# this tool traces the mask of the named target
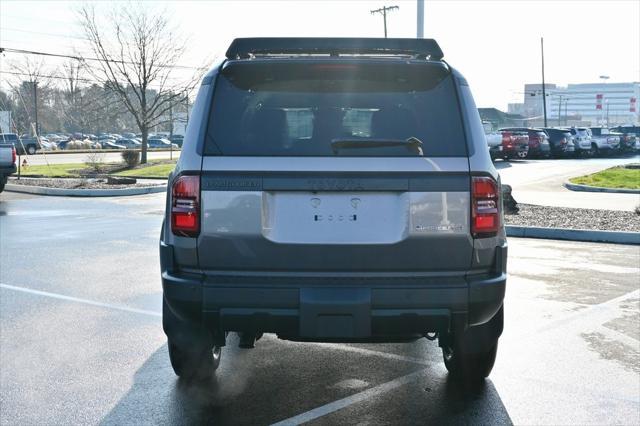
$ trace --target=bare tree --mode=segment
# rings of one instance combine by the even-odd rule
[[[185,91],[192,91],[201,75],[200,69],[192,70],[187,78],[179,79],[175,70],[181,69],[181,73],[185,74],[185,67],[179,64],[186,49],[186,42],[171,31],[170,22],[164,13],[150,10],[146,5],[129,4],[116,6],[104,25],[97,20],[93,5],[85,5],[79,11],[80,23],[93,53],[99,61],[85,62],[88,72],[105,87],[115,92],[133,116],[142,136],[142,164],[147,162],[147,140],[150,129],[164,120],[165,115],[173,105],[183,97]]]
[[[20,60],[11,62],[9,66],[12,78],[8,80],[9,85],[17,101],[18,107],[15,116],[16,125],[23,131],[28,132],[34,129],[38,131],[39,124],[38,111],[41,107],[44,99],[50,88],[50,72],[46,71],[43,59],[33,60],[29,56],[25,56]]]

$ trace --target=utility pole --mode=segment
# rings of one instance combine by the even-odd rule
[[[561,118],[562,99],[564,97],[561,95],[559,95],[558,112],[558,126],[560,126]]]
[[[383,15],[384,25],[384,37],[387,38],[387,12],[390,11],[394,10],[398,10],[400,8],[397,6],[383,6],[382,8],[370,11],[372,15],[373,14],[379,13]]]
[[[172,109],[173,105],[173,101],[170,101],[169,108],[170,129],[170,135],[169,139],[170,143],[170,160],[172,160],[173,146],[173,142],[172,142],[174,126],[173,125],[173,113]]]
[[[565,126],[568,125],[568,118],[567,107],[569,99],[570,98],[565,98]]]
[[[38,115],[37,94],[37,81],[33,81],[33,88],[34,108],[35,128],[35,133],[37,133],[33,136],[37,137],[39,133]]]
[[[544,50],[543,37],[541,37],[541,47],[542,69],[542,90],[543,104],[544,122],[544,126],[547,127],[547,119],[546,98],[545,78],[544,67]]]
[[[187,123],[188,125],[189,117],[189,102],[188,91],[185,91],[185,97],[186,115],[186,122],[185,127]]]
[[[417,39],[424,38],[424,0],[417,0]]]

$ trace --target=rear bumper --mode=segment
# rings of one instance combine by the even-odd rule
[[[10,175],[16,173],[17,169],[16,165],[15,163],[10,166],[0,166],[0,176],[3,175]]]
[[[507,246],[496,249],[495,265],[491,274],[456,278],[444,277],[436,278],[396,277],[390,278],[340,277],[322,278],[310,276],[221,275],[207,276],[174,272],[172,247],[161,243],[162,282],[165,299],[169,307],[179,318],[203,324],[216,335],[224,335],[224,331],[272,332],[286,339],[321,341],[360,341],[393,340],[393,336],[421,335],[427,332],[457,330],[485,323],[495,315],[502,305],[505,293]]]

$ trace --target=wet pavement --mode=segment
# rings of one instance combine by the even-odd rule
[[[357,345],[291,343],[267,334],[253,350],[239,349],[233,337],[223,351],[223,358],[215,381],[201,386],[177,380],[169,365],[166,342],[160,323],[161,293],[157,244],[164,203],[164,194],[104,199],[80,199],[1,193],[0,202],[0,424],[260,424],[309,422],[320,424],[639,424],[640,418],[640,246],[631,246],[519,239],[509,239],[509,276],[505,310],[505,328],[493,373],[481,387],[464,389],[449,380],[437,345],[424,339],[409,344]]]

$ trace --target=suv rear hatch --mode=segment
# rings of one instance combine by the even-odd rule
[[[459,276],[470,268],[473,244],[470,228],[470,174],[462,120],[452,76],[444,62],[388,59],[269,59],[227,61],[216,80],[203,155],[201,182],[201,228],[198,240],[199,265],[204,271],[337,272],[381,272],[396,274],[403,271],[449,272]]]

